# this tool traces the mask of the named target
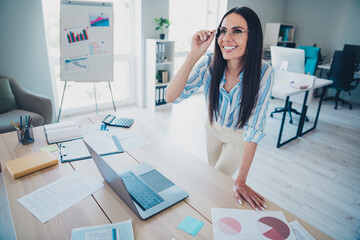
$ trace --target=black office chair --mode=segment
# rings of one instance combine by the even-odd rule
[[[354,75],[356,54],[353,52],[335,51],[328,76],[328,78],[334,82],[329,87],[336,89],[336,93],[334,97],[326,97],[323,101],[335,100],[335,104],[334,109],[338,109],[337,108],[339,100],[342,104],[348,104],[350,109],[352,109],[352,104],[340,98],[341,91],[348,92],[351,96],[350,91],[355,89],[359,83],[360,79],[354,79]]]

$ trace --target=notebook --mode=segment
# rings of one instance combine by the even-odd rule
[[[58,164],[58,159],[52,155],[52,154],[47,151],[43,151],[36,153],[12,160],[5,163],[8,170],[13,177],[15,179],[16,179],[29,174],[45,168],[54,165]]]
[[[79,125],[74,122],[64,122],[60,123],[57,123],[45,125],[44,128],[48,144],[50,144],[62,142],[77,139],[79,139],[83,137],[82,132],[79,126]]]
[[[188,197],[188,193],[173,183],[155,169],[148,163],[144,162],[137,164],[123,171],[120,175],[113,170],[102,157],[100,157],[88,143],[84,141],[96,165],[102,176],[109,185],[115,192],[128,206],[137,216],[144,220],[158,213],[163,210]]]
[[[115,136],[104,135],[99,133],[95,136],[89,137],[85,137],[86,140],[94,146],[95,150],[102,156],[119,153],[124,152],[124,150],[121,145],[117,137]],[[60,144],[60,149],[61,163],[66,162],[85,159],[92,158],[82,139],[75,140],[66,142]]]

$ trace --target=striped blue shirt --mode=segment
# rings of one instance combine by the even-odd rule
[[[257,143],[265,136],[264,129],[265,129],[266,115],[270,99],[274,76],[273,70],[271,66],[265,62],[262,62],[261,79],[259,89],[257,102],[249,119],[244,126],[244,132],[243,137],[245,141],[249,141]],[[221,126],[231,128],[235,130],[238,129],[236,125],[238,121],[241,102],[241,98],[242,86],[241,87],[243,72],[241,72],[239,76],[240,82],[235,85],[228,93],[225,89],[224,85],[226,81],[225,72],[220,82],[219,103],[219,116],[216,121]],[[204,92],[207,109],[209,105],[209,90],[211,79],[211,69],[210,65],[212,54],[208,54],[197,63],[192,70],[187,81],[185,88],[178,98],[173,103],[178,103],[194,94],[202,86],[204,86]]]

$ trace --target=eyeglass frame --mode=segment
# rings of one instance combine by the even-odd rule
[[[231,34],[228,30],[227,32],[224,36],[224,37],[221,38],[224,38],[226,35],[227,34],[229,34],[231,38],[236,39],[240,38],[244,32],[250,32],[249,30],[245,30],[241,28],[237,28],[234,30],[241,30],[241,34],[240,32],[239,37],[234,38],[232,35],[234,34],[232,32]],[[219,39],[221,34],[220,31],[221,27],[217,29],[216,34],[217,35],[215,35],[217,39]]]

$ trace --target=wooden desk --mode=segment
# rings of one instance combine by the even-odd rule
[[[147,161],[167,177],[189,193],[189,198],[169,208],[145,221],[140,220],[107,185],[99,191],[47,222],[43,224],[20,204],[17,199],[57,179],[74,171],[82,172],[103,181],[101,176],[92,160],[85,160],[68,163],[60,164],[13,181],[7,170],[3,169],[6,188],[8,195],[16,233],[18,239],[70,239],[72,228],[91,225],[106,224],[126,220],[132,218],[135,239],[213,239],[211,216],[211,208],[227,208],[250,209],[248,204],[239,205],[233,196],[232,190],[234,180],[171,143],[168,139],[161,135],[146,118],[147,110],[134,107],[125,109],[116,114],[135,118],[135,122],[129,131],[136,131],[149,141],[150,145],[140,148],[131,150],[126,153],[106,156],[105,160],[116,170],[128,167],[139,162]],[[35,152],[47,145],[42,128],[38,127],[34,129],[35,143],[24,147],[18,143],[15,132],[0,135],[0,144],[1,164],[9,160]],[[330,237],[268,200],[268,210],[278,210],[283,211],[288,221],[297,220],[317,239],[331,239]],[[188,215],[192,216],[205,224],[198,234],[194,237],[177,228],[177,225]],[[99,123],[104,116],[89,119],[95,123]]]

